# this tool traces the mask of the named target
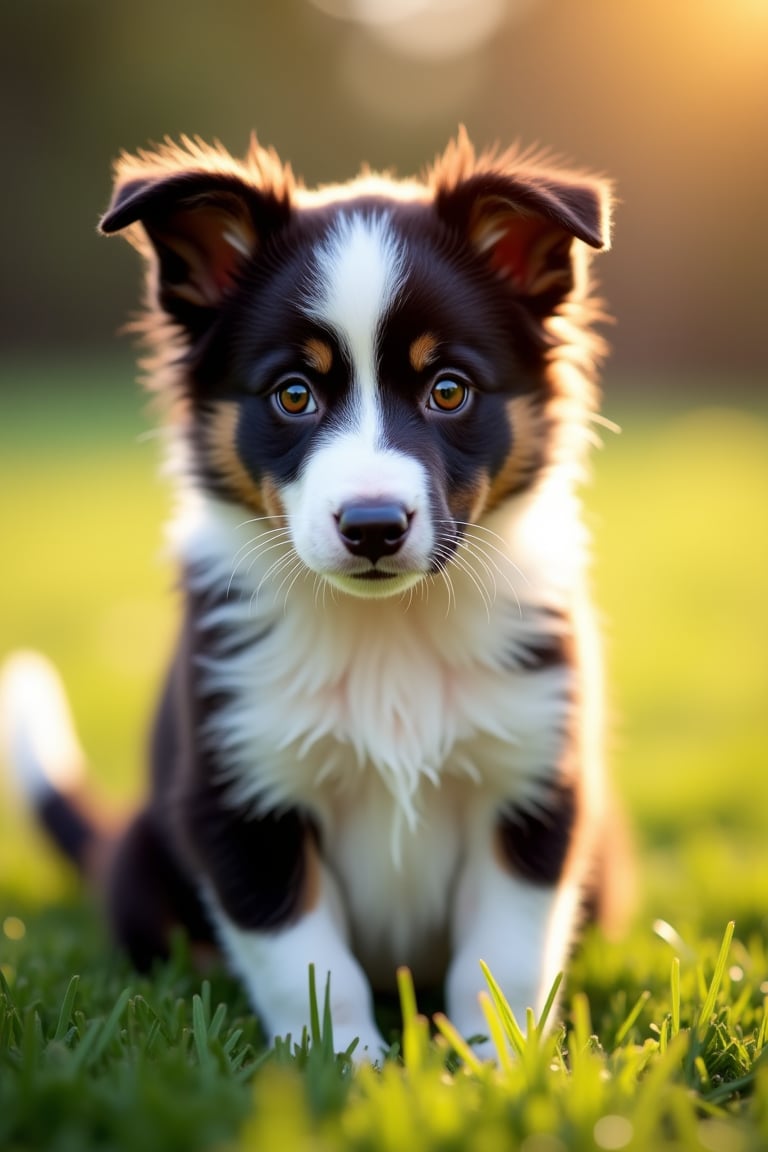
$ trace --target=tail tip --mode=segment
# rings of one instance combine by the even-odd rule
[[[18,651],[9,658],[0,672],[0,749],[20,789],[33,804],[41,802],[52,792],[71,792],[79,785],[84,773],[84,756],[77,737],[68,702],[61,680],[53,665],[44,656],[32,651]]]

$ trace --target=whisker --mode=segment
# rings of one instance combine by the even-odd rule
[[[521,600],[514,583],[505,568],[510,568],[526,585],[530,583],[525,573],[509,556],[504,539],[496,532],[484,525],[473,522],[459,521],[444,518],[436,522],[440,524],[448,524],[454,527],[459,526],[472,531],[464,531],[459,540],[467,540],[466,550],[474,551],[479,560],[482,555],[504,581],[514,598],[519,616],[522,620],[523,614]],[[498,540],[504,547],[500,548],[493,541]]]
[[[271,564],[263,575],[257,587],[257,595],[265,583],[274,579],[287,568],[292,567],[298,557],[295,551],[283,555],[279,557]]]
[[[261,595],[262,588],[266,582],[275,578],[288,568],[292,571],[294,563],[302,563],[297,553],[294,551],[279,558],[273,562],[264,574],[257,587],[251,596],[250,601],[250,607],[252,610],[254,601]],[[278,588],[274,595],[275,600],[280,589]]]
[[[253,557],[248,565],[247,572],[250,573],[257,561],[271,551],[282,546],[287,542],[284,540],[278,540],[261,547],[255,548],[244,557],[241,562],[242,563],[251,556]],[[291,547],[290,552],[296,551]]]
[[[282,581],[273,592],[272,599],[274,603],[279,595],[283,585],[290,577],[297,566],[301,566],[301,559],[296,552],[281,557],[268,567],[266,572],[259,582],[258,587],[251,595],[250,606],[250,611],[253,612],[253,601],[258,599],[261,595],[261,590],[267,581],[272,581],[283,573]]]
[[[474,585],[478,592],[485,607],[488,618],[490,620],[490,609],[493,602],[490,596],[488,589],[484,587],[475,570],[466,558],[457,551],[454,551],[451,557],[452,562],[462,571],[463,571]]]
[[[468,560],[462,556],[454,554],[454,562],[458,568],[466,574],[477,590],[485,607],[488,616],[490,619],[490,609],[493,602],[489,592],[478,576],[476,571]]]
[[[448,596],[446,611],[446,619],[450,614],[452,606],[454,610],[457,608],[457,602],[455,590],[449,571],[445,567],[440,569],[440,575],[444,583],[447,590]]]
[[[297,564],[300,563],[297,556],[293,555],[277,562],[271,571],[274,578],[283,573],[282,579],[273,592],[273,603],[277,603],[280,592],[285,584],[291,577],[296,569]]]
[[[448,594],[448,602],[446,612],[446,618],[450,613],[451,609],[457,607],[457,603],[454,585],[447,567],[451,560],[453,555],[453,550],[444,547],[438,543],[435,549],[435,554],[437,559],[444,561],[444,563],[440,568],[438,574],[443,581]],[[431,578],[434,583],[435,580],[435,574],[432,574]]]
[[[471,534],[466,534],[461,541],[461,545],[468,551],[476,556],[487,570],[496,588],[496,582],[495,578],[490,570],[489,566],[503,579],[513,596],[520,616],[522,618],[522,605],[516,588],[509,574],[503,570],[493,554],[499,550],[494,548],[492,553],[486,548],[484,542],[480,542]],[[514,566],[516,571],[520,571]]]
[[[237,528],[238,530],[251,524],[259,523],[266,520],[273,521],[277,519],[281,519],[287,522],[287,517],[281,514],[276,516],[267,514],[267,515],[250,518],[242,521],[238,523]]]
[[[290,577],[292,572],[295,572],[285,593],[283,605],[283,614],[287,614],[288,599],[292,589],[303,572],[305,579],[309,572],[300,557],[296,556],[296,563],[294,568],[290,569],[277,589],[276,596]]]
[[[460,537],[457,541],[457,549],[461,549],[470,556],[477,559],[493,586],[495,599],[497,590],[494,573],[490,563],[483,554],[482,550],[478,545],[464,537]]]
[[[268,528],[247,540],[240,546],[235,554],[234,559],[237,560],[240,553],[245,552],[260,540],[272,539],[276,536],[290,536],[290,530],[287,524],[282,524],[276,528]]]
[[[472,542],[474,546],[484,554],[493,565],[498,573],[508,579],[495,557],[497,557],[527,584],[530,582],[521,568],[503,551],[485,539],[477,536],[471,532],[465,532],[462,538]]]
[[[240,567],[250,557],[254,557],[248,568],[249,574],[257,559],[271,549],[283,543],[291,543],[290,533],[284,530],[279,530],[284,533],[282,539],[273,540],[270,534],[265,534],[267,539],[250,540],[244,547],[248,550],[235,562],[227,587],[227,596],[230,592],[232,584]],[[238,551],[243,552],[242,548]]]
[[[482,524],[476,522],[456,521],[444,518],[437,523],[446,523],[467,529],[472,529],[474,532],[464,532],[465,536],[472,537],[482,542],[484,546],[499,554],[510,567],[528,584],[528,579],[525,573],[510,557],[507,550],[507,543],[500,534]],[[494,544],[494,540],[498,541],[502,546],[501,548]],[[477,537],[474,533],[482,533],[485,535]]]

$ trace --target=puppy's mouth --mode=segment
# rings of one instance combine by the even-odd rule
[[[402,579],[402,573],[383,571],[372,566],[371,568],[363,572],[353,574],[352,578],[356,580],[365,581],[384,581],[396,579]]]
[[[419,571],[386,571],[373,566],[360,572],[336,573],[324,572],[324,578],[334,587],[354,597],[371,598],[386,598],[400,595],[424,579],[424,573]]]

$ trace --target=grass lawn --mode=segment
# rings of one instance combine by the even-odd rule
[[[352,1073],[344,1059],[333,1059],[320,989],[313,1044],[264,1052],[244,998],[225,972],[197,975],[180,940],[174,959],[147,979],[137,977],[106,941],[98,914],[82,899],[76,880],[0,789],[0,1150],[163,1149],[313,1150],[514,1149],[530,1152],[601,1149],[763,1152],[768,1148],[768,615],[768,411],[729,380],[694,404],[674,382],[610,391],[606,413],[625,428],[620,438],[606,432],[586,504],[594,538],[596,593],[603,612],[611,708],[611,759],[618,790],[631,816],[637,854],[637,901],[625,939],[615,942],[589,934],[567,977],[561,1025],[545,1034],[534,1022],[509,1020],[501,990],[489,994],[489,1026],[501,1053],[498,1069],[478,1066],[444,1022],[431,1040],[403,981],[401,1055],[379,1071]],[[126,366],[51,365],[3,369],[0,426],[0,657],[20,644],[45,649],[64,671],[98,788],[117,804],[138,795],[143,743],[151,703],[172,643],[175,623],[172,575],[161,554],[168,493],[155,478],[159,451]]]

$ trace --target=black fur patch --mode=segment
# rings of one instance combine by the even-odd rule
[[[52,790],[40,803],[37,808],[37,814],[43,826],[58,846],[80,869],[84,869],[86,853],[93,840],[93,828],[91,822],[82,815],[72,797]]]
[[[227,693],[208,694],[201,689],[197,669],[212,653],[232,655],[231,638],[219,629],[188,626],[167,697],[166,717],[159,720],[155,743],[156,777],[162,773],[162,764],[169,759],[176,762],[180,777],[174,782],[175,832],[190,871],[207,879],[227,916],[242,929],[271,929],[287,921],[296,913],[304,891],[306,871],[306,842],[311,824],[295,810],[256,816],[233,804],[226,780],[226,767],[203,734],[211,714],[228,706]],[[212,602],[190,593],[190,620],[201,621]],[[254,633],[249,642],[257,645],[266,633]]]
[[[151,811],[144,811],[134,820],[121,840],[112,867],[108,889],[110,918],[115,939],[127,952],[135,966],[142,971],[148,970],[155,959],[168,957],[171,932],[176,927],[183,927],[193,942],[212,942],[211,929],[195,889],[173,856],[167,834],[157,828]]]
[[[500,846],[505,860],[513,871],[526,880],[544,885],[555,885],[560,879],[570,845],[576,817],[576,793],[573,784],[557,781],[551,785],[545,797],[535,808],[510,807],[499,816],[497,828]]]
[[[516,654],[515,665],[527,671],[541,671],[557,667],[567,666],[571,663],[572,641],[569,636],[557,636],[543,635],[540,640],[527,644],[522,652]]]
[[[197,847],[208,878],[213,884],[218,900],[230,919],[241,928],[254,930],[274,928],[291,920],[296,913],[303,893],[306,870],[305,850],[308,825],[296,811],[251,818],[228,807],[224,797],[210,789],[199,797],[199,814],[192,813],[191,820],[196,832]]]

